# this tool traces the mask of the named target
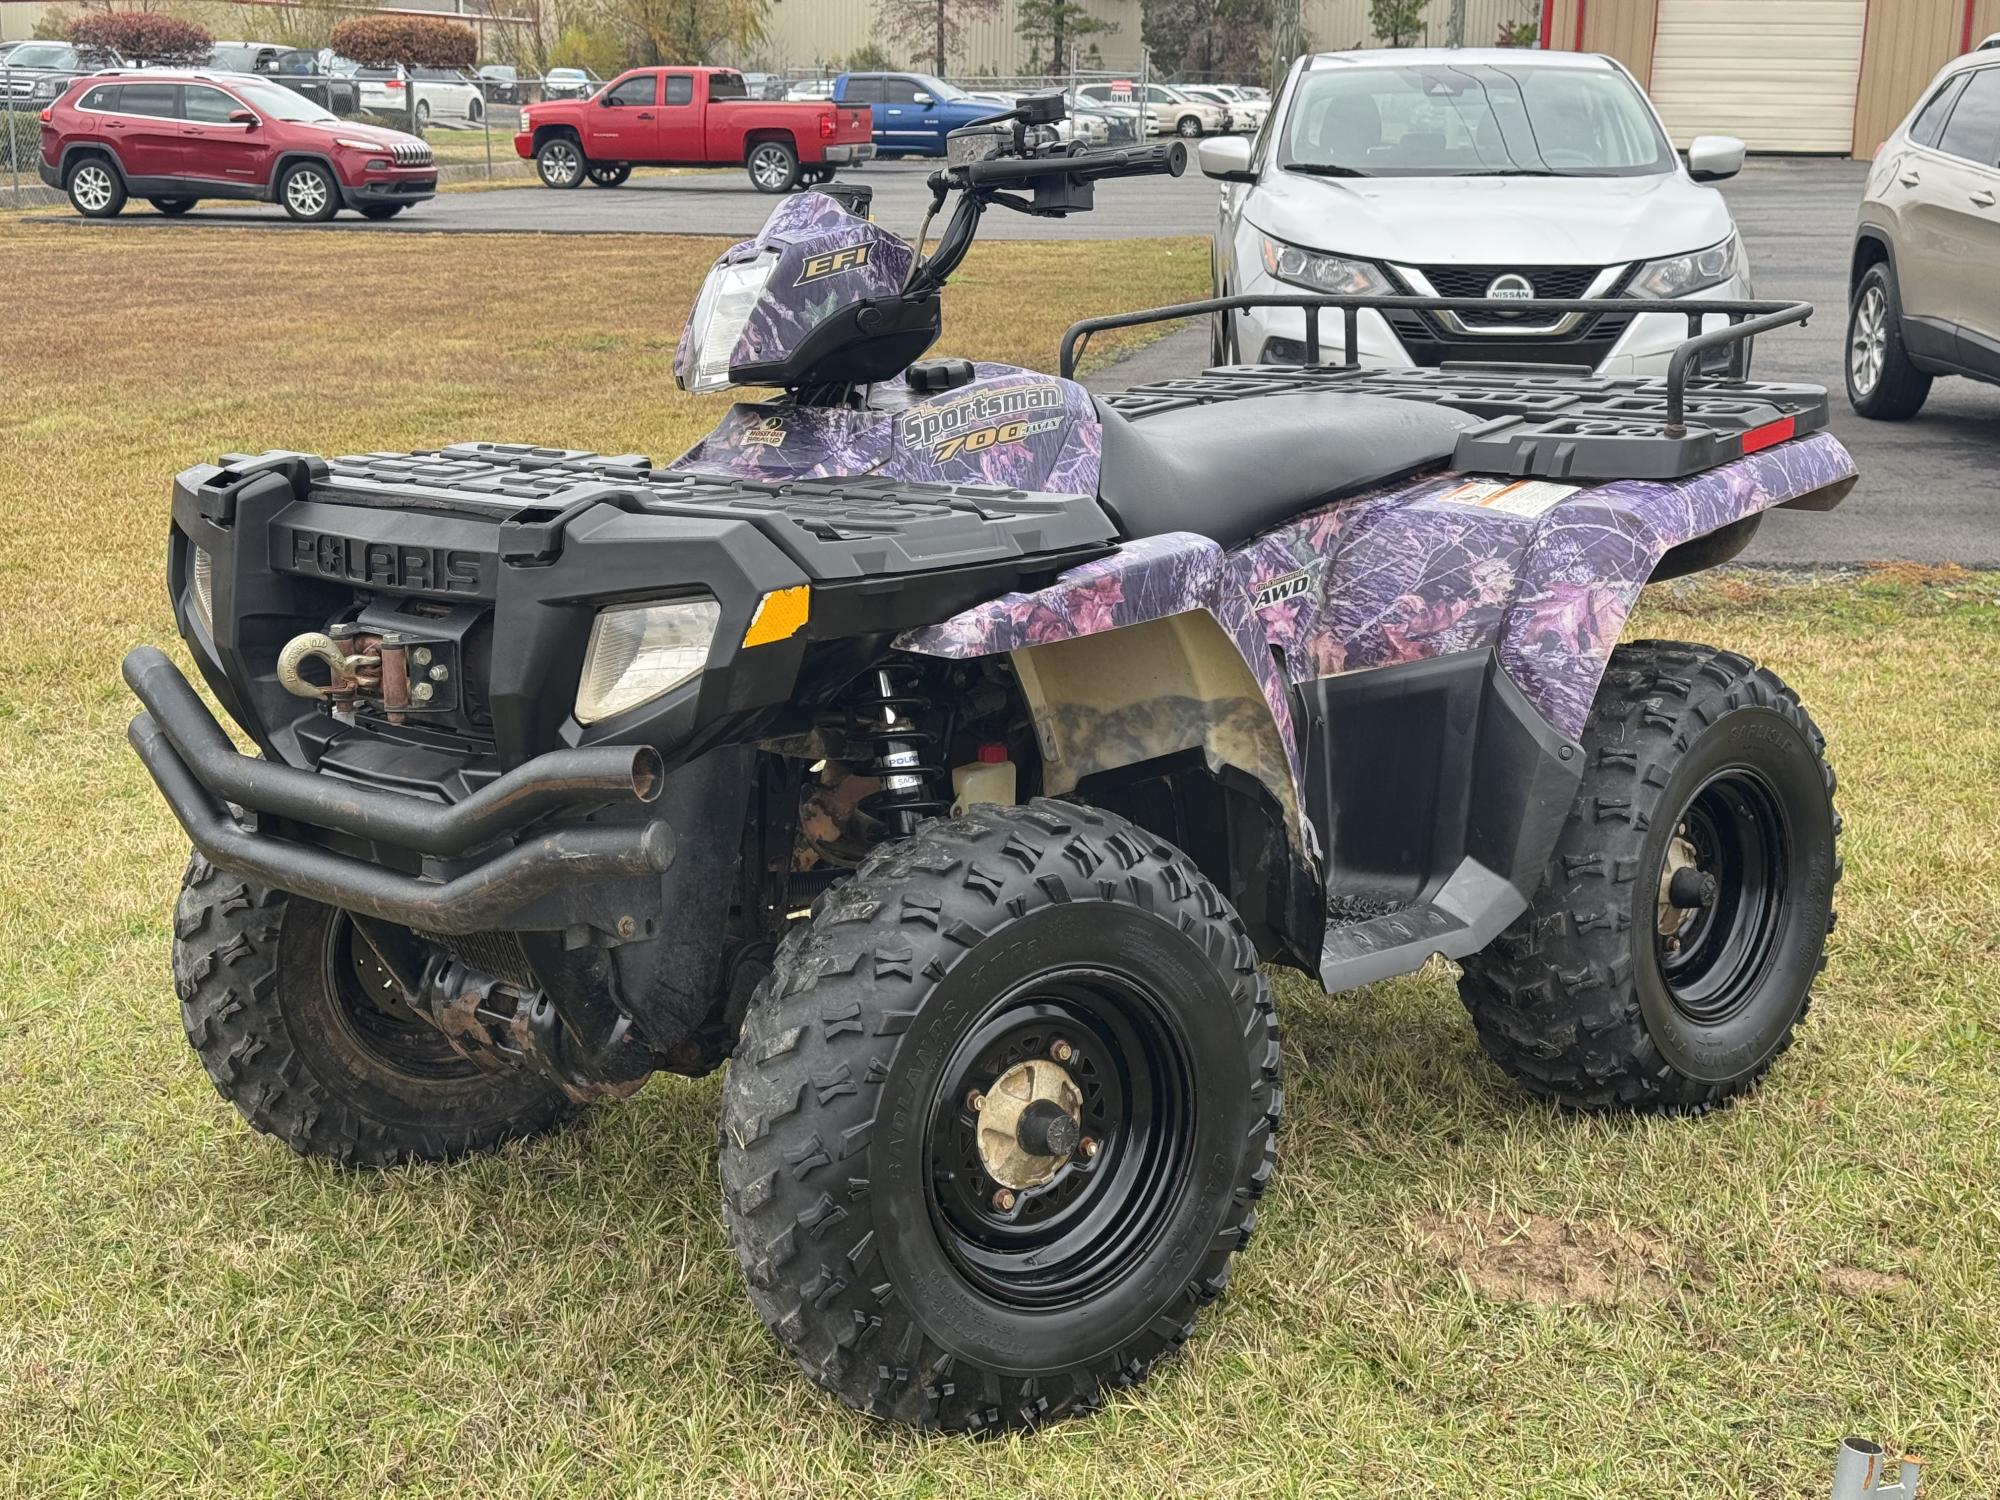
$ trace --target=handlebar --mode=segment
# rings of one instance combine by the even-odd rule
[[[965,185],[974,189],[1003,188],[1053,177],[1067,177],[1088,181],[1110,178],[1152,175],[1181,176],[1187,167],[1187,148],[1181,141],[1150,146],[1104,150],[1079,150],[1038,157],[996,157],[970,164],[963,169]]]

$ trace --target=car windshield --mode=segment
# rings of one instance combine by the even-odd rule
[[[338,116],[303,96],[283,87],[255,82],[237,82],[232,80],[231,87],[241,98],[265,116],[293,123],[337,122]]]
[[[1525,65],[1413,65],[1326,68],[1305,75],[1291,110],[1279,165],[1302,173],[1332,176],[1632,176],[1670,172],[1673,154],[1639,92],[1623,74],[1610,70]]]
[[[15,68],[42,68],[59,69],[73,67],[77,60],[74,51],[66,44],[54,44],[40,45],[30,44],[16,48],[5,57],[7,66]]]

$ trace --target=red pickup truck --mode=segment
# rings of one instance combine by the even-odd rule
[[[689,166],[743,163],[757,191],[775,194],[831,179],[837,167],[873,157],[871,112],[867,107],[823,102],[774,102],[750,99],[741,73],[719,68],[654,67],[629,70],[587,99],[539,103],[524,109],[515,142],[519,156],[535,162],[542,181],[551,188],[574,188],[587,179],[601,188],[621,185],[635,166]]]

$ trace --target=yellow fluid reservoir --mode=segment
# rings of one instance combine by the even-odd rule
[[[1008,806],[1016,804],[1016,765],[1008,758],[1006,746],[993,743],[980,746],[976,762],[954,767],[952,773],[954,796],[952,811],[955,816],[963,814],[969,807],[981,803]]]

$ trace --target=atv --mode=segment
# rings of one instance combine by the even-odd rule
[[[1339,992],[1449,958],[1485,1050],[1531,1093],[1579,1109],[1698,1114],[1751,1088],[1788,1044],[1821,964],[1841,862],[1823,735],[1775,674],[1726,649],[1619,637],[1643,586],[1736,556],[1771,507],[1830,508],[1854,482],[1819,389],[1703,374],[1808,305],[1702,301],[1665,379],[1604,378],[1563,366],[1366,369],[1354,357],[1363,320],[1494,312],[1476,299],[1295,296],[1305,363],[1222,367],[1096,400],[1069,377],[1093,333],[1247,306],[1240,296],[1078,324],[1064,340],[1060,376],[926,355],[941,333],[940,295],[987,211],[1083,212],[1103,179],[1182,171],[1182,144],[1090,151],[1052,139],[1060,102],[1033,100],[954,137],[915,245],[872,223],[861,187],[800,194],[711,270],[675,356],[684,389],[767,386],[676,462],[494,443],[329,460],[281,450],[188,469],[174,484],[168,579],[179,630],[201,678],[257,751],[241,754],[185,675],[156,648],[129,654],[133,745],[195,845],[174,920],[173,971],[188,1036],[224,1098],[300,1153],[363,1166],[450,1158],[539,1134],[662,1070],[695,1078],[727,1065],[720,1149],[723,1218],[757,1312],[814,1381],[869,1413],[949,1430],[993,1432],[1091,1411],[1181,1345],[1253,1236],[1281,1115],[1280,1044],[1266,965],[1290,965]],[[1514,318],[1630,316],[1627,301],[1509,303]]]

